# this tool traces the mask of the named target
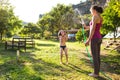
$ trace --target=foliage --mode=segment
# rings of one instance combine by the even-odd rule
[[[118,17],[120,17],[120,0],[115,0],[116,2],[116,3],[113,7],[114,11],[118,14]]]
[[[2,36],[7,30],[7,25],[9,17],[7,16],[9,15],[7,10],[5,9],[7,8],[2,8],[1,4],[0,7],[0,30],[1,38],[2,40]]]
[[[85,36],[86,39],[87,35],[88,32],[84,30],[84,33],[82,28],[80,28],[78,32],[76,34],[76,40],[80,41],[79,42],[84,40],[84,36]],[[83,34],[84,34],[84,35],[83,35]]]
[[[39,27],[40,29],[41,27],[41,31],[40,34],[41,32],[41,37],[44,37],[44,31],[50,29],[52,29],[54,27],[50,26],[50,21],[52,21],[52,17],[48,14],[46,14],[41,18],[40,19],[37,24]],[[50,28],[50,27],[51,27],[52,28]],[[51,31],[52,33],[52,30]]]
[[[51,34],[52,35],[50,31],[46,31],[45,29],[44,34],[45,39],[50,39]]]
[[[9,36],[14,35],[12,34],[17,34],[18,32],[17,31],[22,27],[22,23],[21,19],[20,21],[18,17],[14,15],[13,8],[9,3],[9,0],[1,0],[0,3],[0,31],[1,39],[2,41],[2,36],[6,34]]]
[[[60,4],[58,4],[56,8],[55,6],[51,11],[51,12],[48,13],[53,17],[54,17],[55,25],[55,32],[60,30],[61,29],[65,29],[65,30],[70,28],[71,26],[72,21],[73,22],[71,17],[73,13],[73,11],[72,6],[67,6]]]
[[[8,27],[7,33],[11,33],[9,35],[11,34],[12,35],[18,34],[21,30],[22,26],[22,20],[21,20],[16,16],[14,14],[13,9],[12,7],[9,11],[9,15],[8,24],[9,29]]]
[[[50,12],[45,14],[44,16],[43,14],[43,17],[39,19],[38,23],[37,23],[40,28],[41,26],[42,32],[41,33],[43,38],[44,34],[44,30],[45,32],[46,30],[51,32],[53,34],[51,35],[56,34],[57,34],[57,32],[61,29],[67,30],[73,28],[74,28],[73,19],[72,18],[73,14],[73,10],[71,5],[69,6],[68,6],[61,4],[57,4],[57,6],[53,8]]]
[[[21,31],[20,34],[22,35],[31,37],[36,38],[40,38],[40,32],[41,30],[36,24],[32,23],[28,23],[28,25],[24,26]]]
[[[118,10],[120,3],[118,0],[110,0],[109,4],[108,5],[105,9],[103,15],[102,13],[103,17],[103,26],[101,31],[104,35],[105,34],[109,32],[114,32],[114,40],[115,38],[117,35],[116,36],[117,30],[117,29],[120,25],[120,22],[119,9]]]
[[[83,40],[83,36],[81,30],[81,28],[76,34],[76,40],[80,41],[79,42]]]

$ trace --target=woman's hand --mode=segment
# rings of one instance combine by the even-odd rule
[[[87,27],[86,24],[82,24],[85,29]]]
[[[88,39],[85,43],[85,46],[89,46],[90,41]]]

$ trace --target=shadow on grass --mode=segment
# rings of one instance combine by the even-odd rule
[[[83,70],[77,66],[73,64],[69,63],[68,65],[64,64],[65,65],[78,72],[83,73],[87,75],[89,72],[90,74],[90,72]]]
[[[29,53],[21,54],[22,57],[19,58],[19,61],[16,60],[16,55],[15,57],[13,53],[9,53],[11,54],[8,53],[6,54],[4,54],[4,57],[7,58],[11,57],[12,58],[3,62],[5,63],[1,64],[0,65],[0,78],[1,76],[0,80],[2,77],[6,80],[29,80],[27,79],[32,80],[43,80],[41,77],[33,74],[29,74],[28,72],[30,71],[26,69],[26,65],[23,64],[28,63],[31,61],[28,59],[32,59],[30,58],[28,58],[28,54],[29,56],[30,57],[34,57],[35,55]],[[11,55],[12,54],[12,56],[7,56],[10,55]],[[6,55],[6,57],[5,56]]]
[[[101,71],[103,71],[101,73],[105,77],[106,76],[106,78],[110,78],[111,76],[107,76],[106,72],[113,73],[116,74],[118,76],[120,75],[120,54],[119,53],[112,53],[116,55],[111,55],[112,54],[102,55],[100,56],[101,57]],[[83,60],[88,63],[87,64],[88,66],[92,66],[93,67],[93,64],[90,62],[90,58],[89,58],[87,53],[83,53],[84,54],[84,56],[88,57],[89,59],[82,58],[82,60]],[[99,80],[103,80],[103,79],[101,79],[101,77],[98,78]],[[105,73],[103,74],[103,73]],[[104,74],[105,74],[105,75]]]
[[[52,39],[49,41],[57,42],[58,44],[59,40],[60,39]]]
[[[0,51],[3,50],[5,50],[5,43],[4,42],[0,42]]]
[[[56,46],[53,44],[45,44],[41,43],[39,44],[39,43],[35,45],[42,46],[46,46],[44,47],[52,46]]]
[[[37,51],[41,51],[41,49],[36,47],[27,47],[26,50],[26,52],[32,52]]]
[[[109,80],[103,77],[100,76],[95,79],[100,80]]]
[[[43,78],[34,74],[30,74],[29,71],[24,67],[26,66],[21,65],[15,61],[14,60],[10,60],[12,61],[9,61],[1,65],[0,66],[0,76],[1,78],[0,79],[3,78],[3,80],[5,79],[6,80],[43,80]]]
[[[41,59],[35,59],[36,55],[35,55],[30,52],[25,52],[27,53],[21,52],[20,54],[19,61],[16,61],[16,51],[12,51],[8,50],[10,51],[5,51],[4,53],[0,53],[0,55],[4,56],[6,58],[10,58],[7,60],[5,60],[3,64],[0,64],[0,77],[3,76],[4,76],[5,79],[14,80],[29,80],[27,79],[32,80],[42,80],[47,77],[43,77],[44,76],[61,76],[62,73],[64,76],[67,75],[61,72],[63,71],[66,72],[71,72],[68,69],[64,68],[63,67],[58,65],[54,63],[47,62]],[[29,69],[26,69],[26,66],[31,66],[34,71],[37,72],[37,75],[29,73],[31,74],[27,73],[29,72]],[[12,56],[9,56],[10,55]],[[41,76],[42,75],[42,78]]]
[[[41,51],[41,49],[40,48],[36,48],[35,46],[34,51]]]
[[[16,50],[6,50],[8,51],[2,50],[2,52],[0,52],[0,56],[1,54],[3,58],[4,57],[3,59],[7,59],[2,62],[4,63],[0,63],[0,77],[4,76],[2,77],[9,80],[41,80],[47,77],[43,77],[45,76],[50,76],[52,78],[54,76],[61,76],[61,74],[65,76],[67,75],[63,72],[71,72],[70,70],[63,67],[54,63],[43,61],[45,60],[39,59],[35,59],[36,55],[34,54],[31,53],[33,52],[25,52],[25,53],[21,51],[20,53],[19,60],[20,61],[16,61]],[[54,46],[56,45],[48,44],[41,44],[44,46]],[[32,70],[36,73],[38,74],[30,73],[28,72],[31,70]],[[30,69],[28,68],[31,67]]]
[[[120,76],[120,54],[115,54],[117,55],[111,55],[103,56],[102,54],[101,59],[103,63],[102,67],[104,71],[104,65],[106,67],[105,70],[106,71],[112,73],[119,74]]]
[[[68,64],[70,65],[65,65],[73,69],[73,70],[77,70],[76,71],[87,75],[91,72],[84,70],[83,70],[77,66],[73,64]],[[99,77],[95,79],[102,80],[106,80],[106,78],[99,76],[101,77]]]
[[[29,69],[28,71],[29,67],[27,70],[26,66],[29,66],[25,64],[27,63],[30,63],[32,58],[36,55],[32,54],[28,53],[30,52],[22,53],[20,55],[19,60],[17,60],[15,54],[11,52],[4,54],[1,55],[5,58],[9,60],[5,60],[3,64],[2,62],[0,65],[0,80],[3,76],[3,79],[8,80],[43,80],[43,78],[41,76],[29,73]]]
[[[52,76],[52,77],[55,76],[53,77],[57,76],[61,76],[62,73],[65,77],[66,75],[66,74],[62,72],[69,72],[71,71],[67,69],[62,67],[63,66],[58,65],[54,63],[47,62],[41,59],[39,59],[38,61],[37,59],[37,64],[39,62],[40,65],[33,65],[33,69],[38,72],[39,72],[39,75]],[[34,63],[35,63],[35,62],[34,61]]]
[[[101,69],[107,72],[118,74],[120,74],[120,54],[116,53],[112,53],[117,55],[113,55],[107,54],[108,55],[103,55],[99,56],[101,57]],[[90,61],[90,57],[89,59],[85,59],[84,57],[84,59],[88,64],[92,64]],[[88,57],[88,54],[86,53],[82,53],[87,57]]]

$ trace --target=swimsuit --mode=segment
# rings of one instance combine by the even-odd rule
[[[66,47],[67,46],[60,46],[61,49],[62,47],[63,51]]]

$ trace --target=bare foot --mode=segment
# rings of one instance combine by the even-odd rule
[[[90,74],[89,75],[89,76],[94,77],[98,77],[99,75],[92,73]]]

